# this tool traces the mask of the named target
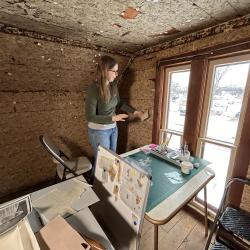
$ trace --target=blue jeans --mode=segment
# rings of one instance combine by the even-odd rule
[[[117,127],[113,128],[104,130],[99,130],[88,128],[88,131],[89,141],[93,149],[95,158],[96,158],[97,154],[97,149],[99,145],[101,145],[115,152],[116,152],[117,143],[118,131]],[[95,163],[94,165],[91,172],[91,178],[95,177],[94,176],[95,170]]]

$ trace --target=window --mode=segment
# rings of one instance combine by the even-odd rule
[[[162,124],[160,132],[160,142],[168,142],[169,146],[173,148],[179,148],[182,142],[182,137],[184,129],[185,118],[188,89],[190,72],[190,65],[184,65],[180,66],[166,68],[165,73],[164,91],[163,112],[163,117]]]
[[[216,176],[207,186],[208,192],[208,205],[215,210],[219,205],[226,181],[232,176],[232,172],[235,176],[242,175],[246,175],[249,168],[249,156],[245,145],[250,135],[249,124],[250,80],[250,53],[248,48],[241,51],[245,47],[241,44],[237,44],[233,46],[217,48],[210,48],[206,51],[196,51],[193,53],[176,57],[165,58],[157,64],[159,85],[156,85],[155,111],[153,129],[153,141],[162,143],[169,140],[169,146],[173,148],[179,148],[184,139],[187,142],[192,153],[211,162],[210,166],[214,169]],[[243,189],[232,187],[232,195],[229,200],[235,205],[239,205]],[[192,204],[201,209],[203,208],[203,191],[194,199],[200,201]],[[192,82],[189,83],[189,74],[192,73]],[[171,66],[175,64],[180,66]],[[159,100],[156,96],[160,96]]]
[[[200,137],[198,141],[198,154],[205,159],[212,162],[212,167],[215,172],[215,177],[208,185],[208,194],[214,194],[208,196],[208,202],[214,209],[218,208],[224,189],[225,183],[228,177],[231,173],[231,167],[233,164],[241,130],[241,125],[246,104],[246,97],[248,93],[246,86],[249,86],[249,79],[250,55],[243,56],[238,56],[222,59],[218,59],[210,62],[207,81],[207,87],[205,97],[205,106],[203,112],[202,125]],[[199,199],[203,200],[203,193],[201,192],[198,196]]]

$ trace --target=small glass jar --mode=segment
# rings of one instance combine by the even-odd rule
[[[189,161],[190,157],[190,151],[188,149],[188,145],[186,144],[185,143],[183,151],[183,155],[184,161]]]

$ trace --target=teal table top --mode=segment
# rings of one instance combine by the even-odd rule
[[[146,211],[147,213],[151,210],[181,187],[193,177],[206,167],[211,162],[198,158],[192,157],[191,163],[199,163],[199,167],[192,169],[190,174],[187,175],[182,173],[180,167],[174,165],[152,154],[146,154],[143,152],[138,152],[133,154],[126,157],[134,160],[140,163],[143,161],[148,163],[147,165],[150,167],[152,176],[152,181],[149,193]]]

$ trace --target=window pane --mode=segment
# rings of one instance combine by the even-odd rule
[[[216,208],[218,208],[224,191],[226,176],[227,176],[228,167],[231,153],[231,149],[209,143],[204,143],[204,151],[203,158],[213,163],[208,166],[211,168],[215,171],[215,176],[207,185],[207,200],[209,204]],[[204,194],[203,190],[198,194],[198,198],[204,200],[203,194]]]
[[[169,88],[169,107],[168,111],[167,128],[168,129],[176,131],[183,132],[184,128],[185,117],[186,109],[187,96],[189,80],[190,70],[185,70],[187,71],[170,72],[169,77],[169,83],[170,81]]]
[[[207,137],[231,143],[234,143],[237,130],[244,92],[248,74],[249,63],[240,63],[236,64],[232,64],[216,66],[214,71],[213,84],[213,89],[210,108],[208,121],[207,132]]]
[[[179,149],[181,145],[181,136],[177,135],[174,135],[174,133],[171,137],[170,141],[169,142],[168,146],[173,149]]]
[[[175,149],[179,149],[181,145],[181,135],[178,135],[174,134],[170,131],[165,131],[161,133],[161,143],[166,143],[170,148]]]

